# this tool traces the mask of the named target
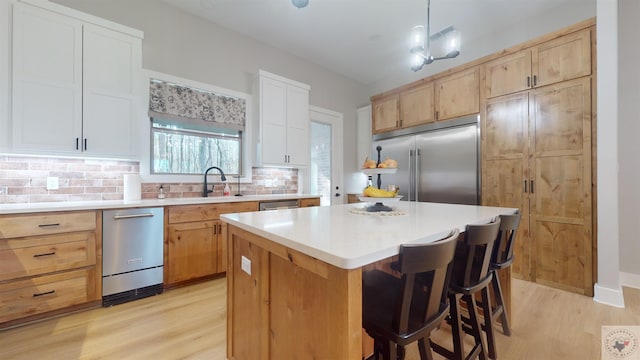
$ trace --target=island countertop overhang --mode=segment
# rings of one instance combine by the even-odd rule
[[[467,205],[414,202],[398,202],[393,206],[405,214],[399,215],[362,215],[351,211],[363,207],[363,203],[258,212],[228,214],[220,215],[223,221],[282,245],[343,269],[354,269],[396,255],[401,244],[429,242],[441,239],[455,227],[462,232],[467,224],[488,222],[494,217],[503,214],[511,214],[518,209]]]

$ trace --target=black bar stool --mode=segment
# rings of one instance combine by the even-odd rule
[[[493,274],[491,284],[494,302],[491,307],[491,312],[492,320],[494,324],[499,320],[505,335],[510,336],[511,332],[504,302],[504,299],[497,271],[510,267],[513,262],[513,255],[517,231],[522,214],[518,211],[511,215],[500,215],[500,226],[498,236],[494,245],[490,266],[490,270]],[[496,350],[494,338],[488,338],[489,358],[496,359]],[[488,326],[485,319],[484,329]]]
[[[426,244],[401,245],[397,266],[402,276],[399,278],[385,272],[377,270],[363,272],[362,308],[363,328],[374,340],[374,355],[369,359],[379,359],[380,354],[384,360],[404,359],[406,345],[418,341],[421,359],[433,360],[430,344],[430,334],[443,320],[449,312],[449,305],[447,301],[447,291],[453,264],[453,258],[459,234],[458,230],[454,230],[445,239]],[[415,281],[418,274],[423,281]]]
[[[450,319],[453,342],[453,351],[432,342],[432,347],[435,352],[444,356],[449,359],[473,359],[478,358],[485,360],[487,356],[485,348],[475,295],[480,292],[483,303],[489,304],[489,284],[494,275],[489,270],[493,246],[499,232],[500,219],[497,218],[489,224],[475,225],[467,225],[465,231],[463,240],[458,242],[454,258],[453,270],[449,287]],[[465,355],[463,338],[466,331],[473,336],[475,341],[474,345],[467,356]],[[488,322],[486,331],[488,337],[493,335],[492,318],[489,308],[485,307],[484,315]],[[466,303],[469,314],[469,318],[462,318],[460,311],[460,299]]]

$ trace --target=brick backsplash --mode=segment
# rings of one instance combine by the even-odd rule
[[[133,161],[58,158],[0,155],[0,203],[24,203],[111,200],[123,200],[123,174],[139,173],[139,162]],[[271,194],[295,194],[298,190],[298,169],[274,168],[252,168],[252,184],[242,183],[239,192],[246,195]],[[143,199],[156,198],[161,184],[167,197],[202,197],[202,183],[142,183],[141,191]],[[59,177],[59,190],[46,190],[47,177]],[[209,196],[222,196],[224,184],[214,184],[214,192]],[[278,186],[265,188],[265,179],[272,180],[278,178]],[[237,194],[237,183],[230,179],[231,196]]]

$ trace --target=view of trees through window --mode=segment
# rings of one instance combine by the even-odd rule
[[[159,174],[202,174],[208,168],[212,166],[220,167],[226,175],[241,175],[241,147],[242,133],[238,131],[230,132],[226,130],[217,131],[213,129],[206,131],[188,129],[177,124],[154,122],[152,124],[152,139],[153,143],[152,156],[152,173]]]

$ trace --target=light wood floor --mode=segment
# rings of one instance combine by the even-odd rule
[[[11,329],[0,332],[0,359],[172,359],[225,359],[225,329],[226,288],[225,279],[219,279],[168,291],[158,296],[127,303],[108,308],[100,308]],[[601,325],[640,325],[640,290],[624,288],[626,309],[620,309],[598,304],[590,298],[514,279],[513,335],[509,337],[498,334],[498,356],[502,360],[600,359]],[[444,341],[449,335],[446,328],[434,333],[433,339]],[[409,348],[407,359],[414,360],[419,358],[415,348]]]

